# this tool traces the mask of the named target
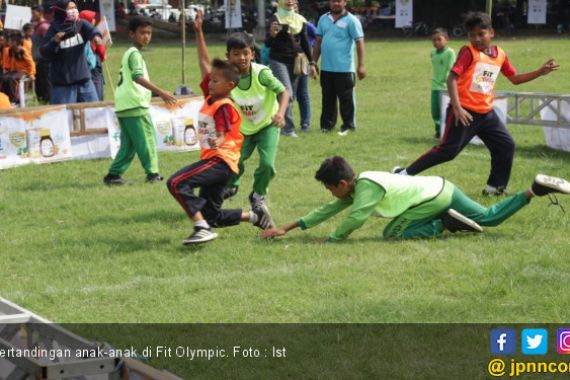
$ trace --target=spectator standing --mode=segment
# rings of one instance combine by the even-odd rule
[[[291,98],[285,116],[285,126],[280,133],[285,136],[297,137],[295,131],[295,127],[292,115],[292,107],[295,94],[297,89],[298,77],[294,73],[294,65],[295,59],[298,53],[304,53],[309,60],[312,56],[312,52],[307,33],[306,19],[302,16],[295,12],[296,0],[279,0],[277,12],[273,15],[270,21],[270,30],[266,38],[265,45],[271,49],[269,55],[269,66],[277,79],[282,82]],[[311,76],[316,77],[316,71],[314,62],[310,61],[310,68]]]
[[[339,135],[343,136],[356,129],[354,88],[355,84],[354,45],[356,44],[358,63],[356,72],[360,81],[366,77],[364,62],[364,36],[361,24],[357,17],[346,10],[347,0],[329,0],[330,11],[319,18],[313,59],[315,63],[322,56],[321,66],[322,110],[320,121],[322,132],[331,132],[337,122],[337,98],[340,104],[340,113],[343,122],[340,129]]]
[[[91,79],[91,75],[85,55],[85,44],[92,40],[97,45],[102,44],[100,32],[85,20],[80,20],[76,4],[68,0],[58,0],[52,8],[54,12],[54,18],[45,37],[45,42],[40,51],[42,56],[51,61],[50,76],[52,85],[51,104],[63,104],[87,102],[94,102],[98,100],[95,87]]]
[[[311,105],[308,87],[309,83],[309,74],[299,76],[298,84],[296,94],[297,100],[299,107],[300,117],[301,131],[304,132],[308,131],[310,127],[311,115]],[[316,35],[316,28],[311,22],[307,21],[307,31],[311,48],[313,48],[315,43]]]
[[[103,43],[98,45],[91,41],[89,44],[89,49],[94,53],[95,59],[95,67],[91,69],[91,77],[96,89],[99,102],[104,100],[104,85],[103,64],[106,59],[106,49]],[[79,15],[80,19],[85,20],[91,24],[95,26],[97,13],[93,11],[85,10],[81,11]]]
[[[45,37],[50,26],[49,22],[44,19],[44,10],[42,6],[34,6],[32,9],[32,22],[33,26],[32,43],[32,56],[36,65],[36,72],[37,72],[35,84],[36,95],[40,101],[48,103],[50,102],[51,83],[49,75],[50,71],[50,64],[49,60],[43,57],[40,52],[40,47],[43,46],[46,41]]]

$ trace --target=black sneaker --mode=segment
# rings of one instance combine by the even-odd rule
[[[121,185],[125,184],[125,182],[120,175],[108,174],[104,177],[103,181],[105,185],[110,186],[114,186]]]
[[[486,189],[483,189],[482,194],[484,196],[507,196],[508,194],[508,192],[506,190],[506,186],[498,186],[494,191],[490,191]]]
[[[394,174],[398,174],[402,172],[405,168],[397,166],[396,166],[392,169],[391,173]]]
[[[535,178],[533,183],[531,187],[531,191],[537,196],[543,196],[551,193],[555,193],[570,194],[570,183],[562,178],[555,177],[542,174],[538,174]]]
[[[274,224],[268,208],[265,204],[260,204],[259,206],[251,211],[252,212],[256,214],[258,218],[258,221],[253,225],[258,227],[263,230],[274,227]]]
[[[435,132],[435,135],[434,133],[433,137],[435,140],[439,140],[441,139],[441,135],[440,132]]]
[[[240,188],[233,186],[235,187],[225,187],[223,191],[223,200],[228,199],[234,196],[238,193],[238,189]]]
[[[448,230],[453,233],[460,231],[477,232],[483,232],[483,228],[474,221],[461,214],[453,209],[449,209],[447,213],[443,215],[441,219],[444,227]]]
[[[218,237],[218,234],[207,228],[195,228],[194,232],[181,242],[185,245],[198,244],[207,242],[212,240]]]
[[[251,192],[248,197],[250,202],[251,208],[252,210],[256,210],[258,208],[262,206],[266,206],[266,204],[265,197],[254,192]]]
[[[146,182],[151,183],[159,182],[163,181],[163,177],[158,174],[159,173],[150,173],[152,174],[147,174],[146,178]]]

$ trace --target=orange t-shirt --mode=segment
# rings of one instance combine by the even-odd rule
[[[2,49],[2,68],[7,71],[10,71],[10,48],[6,46],[5,45]]]
[[[23,38],[22,43],[23,48],[27,50],[30,54],[31,56],[32,54],[32,40],[30,39]]]
[[[22,54],[22,59],[17,59],[13,53],[10,59],[10,67],[9,71],[15,72],[19,72],[23,73],[27,76],[31,77],[35,77],[36,71],[36,66],[31,54],[26,49],[22,48],[21,50]]]
[[[202,150],[200,158],[205,159],[216,157],[221,158],[235,174],[239,173],[238,164],[240,157],[240,153],[244,138],[240,131],[241,121],[241,117],[239,113],[236,109],[231,99],[226,98],[215,100],[211,97],[207,95],[199,112],[198,123],[198,133]],[[229,108],[229,112],[224,112],[225,120],[225,139],[222,145],[216,149],[210,149],[208,142],[208,138],[216,135],[218,128],[216,121],[218,118],[216,114],[220,109],[222,111]]]
[[[499,74],[506,60],[506,55],[504,51],[497,47],[497,53],[495,57],[490,56],[470,45],[466,47],[471,52],[472,58],[472,62],[457,79],[457,84],[460,101],[462,107],[477,113],[486,113],[491,111],[493,107],[494,93],[495,85]]]
[[[1,110],[11,109],[12,107],[9,98],[5,93],[1,92],[0,93],[0,110]]]

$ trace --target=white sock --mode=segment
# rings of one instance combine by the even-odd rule
[[[198,220],[200,221],[195,221],[194,220],[193,225],[195,228],[199,228],[210,229],[210,225],[208,224],[206,220]]]
[[[493,186],[489,185],[487,185],[485,191],[489,193],[493,193],[497,191],[497,188]]]
[[[248,222],[254,224],[258,222],[259,218],[257,214],[256,214],[252,211],[249,212],[250,216]]]

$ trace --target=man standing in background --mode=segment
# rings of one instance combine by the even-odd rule
[[[355,16],[346,10],[347,0],[329,0],[330,11],[320,17],[317,28],[316,41],[313,52],[313,59],[316,63],[322,54],[320,83],[322,88],[322,111],[320,121],[321,131],[325,133],[333,129],[337,120],[337,97],[340,104],[340,112],[342,120],[342,124],[338,134],[343,136],[356,129],[354,88],[355,83],[354,48],[356,42],[358,64],[356,72],[360,81],[367,75],[364,65],[364,36],[361,23]]]
[[[50,25],[44,18],[44,11],[42,6],[34,6],[32,9],[32,22],[33,26],[32,45],[32,56],[36,66],[36,71],[35,88],[37,97],[41,102],[50,103],[50,97],[51,85],[49,73],[50,73],[50,63],[47,59],[43,58],[39,50],[42,45],[46,42],[45,37]]]

